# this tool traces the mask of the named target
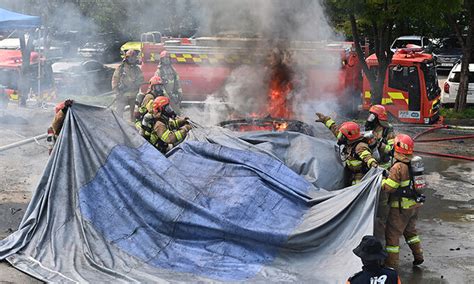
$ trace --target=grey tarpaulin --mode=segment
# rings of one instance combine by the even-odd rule
[[[217,128],[195,129],[189,139],[164,157],[139,136],[132,127],[116,117],[114,112],[100,108],[76,104],[69,111],[60,137],[18,230],[0,242],[0,259],[6,259],[15,267],[42,280],[54,282],[218,282],[223,281],[340,283],[360,268],[360,260],[351,253],[363,236],[372,233],[375,207],[381,176],[372,169],[359,186],[333,190],[342,178],[342,171],[332,142],[295,133],[251,133],[237,134]]]

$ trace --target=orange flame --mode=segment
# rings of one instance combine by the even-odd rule
[[[281,132],[286,130],[288,126],[288,123],[286,122],[274,122],[274,126],[275,130]]]
[[[269,100],[268,111],[270,116],[274,118],[288,118],[292,117],[293,113],[292,113],[290,104],[287,98],[291,90],[291,83],[283,83],[273,79],[270,85],[269,96]]]

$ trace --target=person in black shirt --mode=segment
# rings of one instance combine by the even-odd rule
[[[379,241],[373,236],[364,236],[360,244],[353,250],[354,254],[361,258],[363,264],[362,271],[358,272],[348,279],[346,283],[359,284],[365,283],[372,284],[401,284],[398,274],[395,270],[383,266],[382,263],[388,256],[383,247],[380,241]]]

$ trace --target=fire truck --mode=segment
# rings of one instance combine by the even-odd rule
[[[0,50],[0,84],[3,90],[0,94],[2,101],[14,100],[18,100],[20,95],[19,93],[20,85],[20,75],[22,63],[21,50]],[[33,94],[37,91],[38,75],[38,64],[40,64],[41,72],[40,85],[41,83],[41,100],[46,101],[54,100],[55,96],[52,74],[51,65],[42,58],[36,52],[32,52],[30,59],[30,71],[27,75],[27,79],[30,87],[29,93]]]
[[[393,56],[392,61],[387,68],[383,89],[382,100],[381,102],[392,116],[402,122],[408,123],[427,124],[431,124],[439,120],[440,96],[441,92],[438,82],[433,56],[431,54],[423,53],[423,48],[413,47],[408,48],[398,49]],[[363,77],[363,91],[362,98],[364,110],[368,110],[371,105],[371,90],[369,82],[365,74]],[[373,54],[366,59],[369,69],[375,70],[378,65],[377,55]]]
[[[252,66],[267,64],[269,54],[274,46],[285,45],[285,51],[291,54],[293,65],[298,71],[296,76],[303,78],[305,93],[310,99],[327,97],[336,98],[342,104],[353,110],[360,106],[360,94],[362,90],[361,69],[357,55],[351,42],[334,42],[288,41],[284,43],[257,38],[215,37],[201,37],[188,39],[173,39],[158,43],[142,42],[142,63],[141,68],[146,81],[155,73],[158,64],[160,51],[167,50],[170,55],[173,65],[179,75],[183,91],[183,104],[203,103],[208,95],[216,93],[224,87],[232,71],[239,66],[243,65]],[[258,80],[263,78],[254,78]]]

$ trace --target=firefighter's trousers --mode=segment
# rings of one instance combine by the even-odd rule
[[[135,104],[136,94],[132,92],[127,92],[125,93],[121,93],[117,94],[116,101],[116,110],[119,117],[123,117],[124,110],[125,106],[130,105],[129,114],[130,121],[134,122],[134,115],[133,117],[134,108]],[[127,117],[124,118],[127,119]]]
[[[415,259],[414,264],[423,262],[423,255],[421,247],[421,241],[416,229],[416,223],[419,208],[402,209],[391,207],[389,211],[386,227],[385,235],[386,241],[386,248],[388,255],[385,265],[397,269],[399,264],[399,251],[400,253],[399,238],[403,235],[413,254]]]

